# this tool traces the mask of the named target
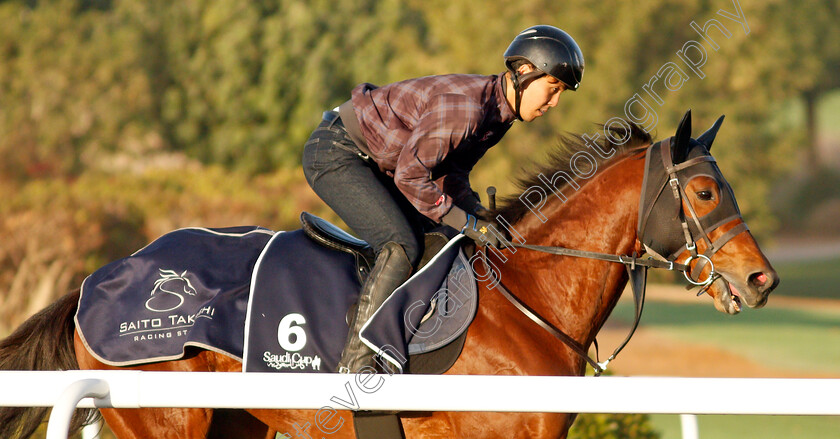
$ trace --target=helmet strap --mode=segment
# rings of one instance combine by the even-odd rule
[[[515,94],[515,105],[514,114],[517,119],[521,121],[523,120],[520,114],[521,101],[524,90],[530,82],[546,74],[537,68],[532,71],[521,75],[516,70],[510,70],[511,74],[512,82]]]

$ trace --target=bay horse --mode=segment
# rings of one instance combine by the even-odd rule
[[[675,136],[653,145],[649,134],[635,126],[605,129],[605,138],[594,144],[571,135],[562,142],[567,152],[554,154],[550,163],[520,181],[524,195],[503,200],[493,215],[508,222],[518,244],[566,248],[611,255],[660,254],[664,265],[683,265],[687,279],[699,282],[721,312],[736,314],[743,304],[756,308],[763,306],[780,279],[745,226],[726,182],[708,152],[721,121],[697,139],[690,138],[690,111],[681,122]],[[461,356],[447,374],[476,375],[585,375],[586,359],[570,346],[518,311],[516,306],[495,288],[498,279],[548,325],[568,335],[580,348],[589,349],[629,280],[624,264],[595,259],[556,255],[512,245],[500,251],[486,249],[485,270],[496,270],[496,277],[479,276],[479,309],[468,331]],[[317,430],[302,432],[294,428],[314,423],[315,411],[175,409],[152,408],[144,409],[101,409],[101,414],[119,439],[232,437],[272,439],[277,431],[291,437],[323,437]],[[99,362],[87,352],[74,328],[73,320],[79,292],[64,297],[31,318],[0,344],[0,370],[120,369]],[[507,413],[439,412],[406,414],[400,418],[407,438],[565,438],[574,415],[549,413]],[[241,372],[240,362],[212,351],[201,351],[185,359],[129,367],[146,371],[190,371]],[[1,408],[0,413],[0,438],[29,437],[47,410]],[[324,437],[351,439],[354,435],[350,412],[339,412],[347,426]],[[661,158],[664,178],[659,188],[648,174],[646,164]],[[672,212],[644,203],[643,187],[653,188],[653,205],[665,200],[675,206]],[[712,225],[700,223],[720,209],[732,213]],[[581,153],[604,159],[581,168]],[[670,229],[678,234],[676,245],[665,245],[669,240],[660,235]],[[704,170],[685,174],[699,164]],[[86,413],[79,410],[75,427]],[[642,223],[654,224],[650,233]]]

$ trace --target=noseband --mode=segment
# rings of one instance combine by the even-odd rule
[[[636,313],[633,326],[625,339],[605,362],[600,362],[592,359],[583,345],[540,316],[506,288],[492,269],[487,270],[494,276],[499,292],[521,312],[548,332],[563,342],[592,366],[596,376],[600,375],[630,340],[638,325],[642,314],[647,268],[656,268],[680,271],[691,285],[702,287],[698,295],[703,293],[717,280],[722,277],[715,269],[712,258],[716,252],[737,235],[748,230],[742,218],[730,186],[720,178],[721,174],[714,159],[705,148],[695,145],[691,151],[699,150],[701,154],[677,164],[673,163],[671,147],[674,138],[668,138],[651,146],[646,155],[646,165],[640,200],[638,237],[652,258],[641,259],[634,255],[617,255],[586,251],[554,246],[542,246],[504,242],[507,246],[532,250],[556,255],[586,258],[624,264],[627,268],[633,293]],[[709,213],[700,218],[687,198],[684,187],[686,182],[697,176],[709,176],[717,182],[721,196],[718,205]],[[709,236],[710,232],[735,219],[741,219],[740,223],[713,241]],[[697,252],[697,235],[706,242],[707,250],[701,254]],[[686,250],[690,255],[684,263],[674,262]],[[703,269],[708,263],[710,272],[706,279],[699,279]],[[662,197],[666,187],[670,187],[673,197]],[[692,221],[687,220],[683,207],[684,199]],[[690,264],[697,259],[693,270]],[[598,348],[595,340],[596,360]],[[662,161],[651,159],[660,156]],[[645,233],[649,229],[654,233]]]

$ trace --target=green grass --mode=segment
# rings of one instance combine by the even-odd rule
[[[840,299],[840,258],[827,260],[780,263],[774,265],[782,282],[773,294],[797,297],[812,297]]]
[[[840,417],[798,416],[751,416],[735,415],[731,416],[719,415],[705,415],[698,417],[698,430],[701,438],[722,439],[751,439],[755,438],[768,439],[827,439],[840,437]],[[655,427],[661,434],[661,439],[682,439],[679,415],[651,415],[651,421]]]

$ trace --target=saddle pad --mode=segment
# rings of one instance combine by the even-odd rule
[[[327,249],[307,238],[301,230],[274,235],[255,266],[246,321],[246,339],[243,360],[243,372],[332,372],[336,370],[347,335],[346,311],[358,299],[359,286],[353,255]],[[398,358],[408,356],[408,351],[423,352],[438,348],[455,339],[468,325],[475,311],[474,285],[472,299],[461,291],[470,290],[465,284],[475,281],[467,273],[465,260],[455,237],[421,270],[416,273],[386,301],[387,309],[381,308],[363,329],[362,336],[364,342],[402,367]],[[420,343],[413,348],[405,347],[410,343]],[[459,292],[458,296],[449,294],[450,290]],[[456,301],[468,306],[455,306]],[[434,298],[435,308],[429,312]],[[452,263],[458,261],[457,270]]]
[[[307,237],[302,230],[275,233],[258,227],[222,229],[188,228],[168,233],[132,255],[102,267],[85,279],[75,320],[81,337],[91,354],[105,364],[124,366],[184,358],[187,346],[217,351],[242,361],[245,371],[334,371],[347,337],[346,310],[358,299],[359,284],[354,256],[321,246]],[[391,361],[439,349],[463,333],[476,311],[475,283],[456,238],[394,293],[364,329],[363,340]]]
[[[438,349],[450,343],[466,330],[475,315],[478,301],[475,281],[468,261],[461,250],[459,241],[464,235],[458,235],[445,245],[431,261],[394,292],[374,314],[361,331],[361,339],[365,344],[402,371],[409,355],[421,354]]]
[[[274,232],[260,227],[237,227],[228,229],[186,228],[168,233],[128,257],[108,264],[87,277],[83,283],[75,323],[83,342],[92,355],[105,364],[123,366],[182,358],[188,345],[222,353],[241,360],[243,349],[245,309],[253,265]]]
[[[417,329],[410,332],[410,337],[408,345],[410,355],[417,355],[427,353],[441,348],[450,344],[464,332],[470,324],[475,316],[478,305],[477,283],[464,252],[459,250],[458,254],[441,286],[434,294],[431,300],[432,310],[424,315]],[[409,307],[410,321],[414,324],[416,316]],[[419,301],[414,301],[414,309],[418,309]]]

